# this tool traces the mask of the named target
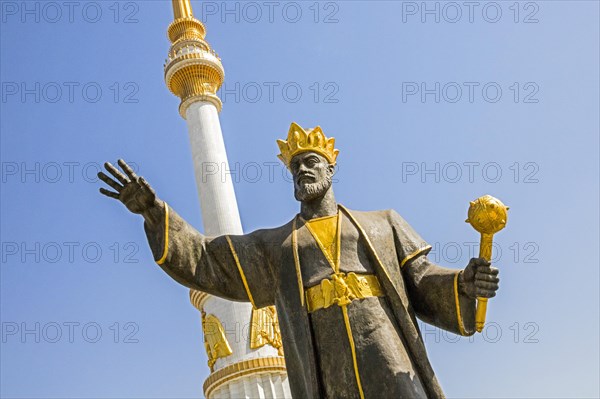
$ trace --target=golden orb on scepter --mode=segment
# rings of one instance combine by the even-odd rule
[[[490,195],[485,195],[471,202],[468,211],[468,218],[465,220],[472,225],[474,229],[483,234],[494,234],[501,230],[505,227],[507,220],[507,212],[509,208],[503,204],[500,200]]]

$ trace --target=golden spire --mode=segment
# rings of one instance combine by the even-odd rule
[[[165,74],[165,81],[170,91],[181,99],[179,110],[181,115],[185,118],[186,111],[189,105],[196,101],[207,101],[213,103],[220,112],[222,104],[216,93],[224,81],[224,70],[219,57],[205,40],[206,31],[203,23],[194,18],[192,8],[189,0],[172,0],[174,20],[168,28],[167,34],[172,44],[164,66]]]
[[[175,19],[184,18],[193,18],[193,14],[190,2],[189,0],[172,0],[173,5],[174,17]]]

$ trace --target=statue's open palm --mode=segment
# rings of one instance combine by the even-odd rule
[[[136,175],[132,169],[124,160],[120,159],[117,163],[125,173],[125,175],[107,161],[104,165],[107,171],[113,176],[112,178],[102,172],[98,172],[98,177],[109,186],[117,192],[110,191],[104,188],[100,188],[100,192],[107,196],[121,201],[131,213],[143,214],[156,204],[157,197],[155,192],[145,180],[144,178]]]

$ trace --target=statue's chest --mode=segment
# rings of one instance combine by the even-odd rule
[[[303,283],[305,288],[313,286],[320,283],[320,281],[329,277],[334,273],[335,262],[327,254],[322,244],[318,242],[308,228],[304,225],[298,229],[298,254]],[[361,274],[373,274],[374,270],[372,265],[372,261],[364,242],[357,229],[346,217],[341,221],[341,234],[337,237],[333,237],[330,244],[335,246],[339,238],[339,271],[344,273],[353,272]]]

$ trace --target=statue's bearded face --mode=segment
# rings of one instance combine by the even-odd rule
[[[294,156],[290,164],[290,170],[293,176],[294,186],[294,193],[296,200],[303,202],[310,201],[323,197],[327,191],[331,186],[334,169],[334,165],[330,165],[326,158],[314,152],[305,152]]]

